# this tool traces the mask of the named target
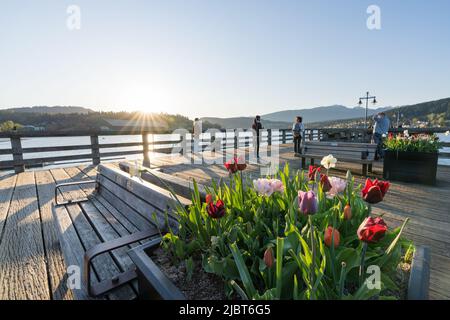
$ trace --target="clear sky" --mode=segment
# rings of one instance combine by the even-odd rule
[[[0,0],[0,108],[41,105],[72,105],[89,107],[98,110],[139,110],[185,114],[191,118],[198,116],[239,116],[268,113],[280,110],[338,104],[355,106],[358,98],[368,90],[377,95],[380,105],[401,105],[450,97],[450,0],[420,0],[332,0],[297,1],[279,0],[162,0],[158,1],[140,0],[70,0]],[[366,11],[371,4],[379,6],[381,13],[381,30],[368,30],[366,23],[369,15]],[[68,5],[77,5],[81,11],[81,30],[68,30]]]

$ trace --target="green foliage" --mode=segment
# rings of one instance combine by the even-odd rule
[[[226,215],[219,219],[213,219],[208,215],[207,204],[202,202],[195,181],[192,196],[192,204],[187,208],[178,206],[179,226],[177,232],[170,230],[163,238],[162,246],[173,254],[175,261],[181,262],[194,258],[202,261],[203,269],[207,272],[216,274],[229,284],[229,288],[244,299],[351,299],[392,298],[386,296],[387,290],[398,290],[394,281],[397,267],[405,253],[411,256],[412,244],[401,237],[403,227],[387,232],[384,238],[378,243],[368,245],[364,260],[365,266],[378,265],[382,271],[382,288],[370,291],[365,284],[360,285],[358,272],[361,260],[362,244],[357,237],[356,232],[360,224],[370,213],[370,209],[360,196],[361,186],[356,186],[352,175],[347,173],[347,188],[343,193],[333,197],[327,196],[316,182],[308,180],[302,171],[291,174],[288,165],[274,176],[283,182],[284,192],[274,192],[271,196],[260,196],[250,182],[238,174],[232,176],[229,183],[214,184],[206,190],[212,197],[215,203],[219,198],[225,203]],[[306,217],[298,211],[298,190],[308,191],[313,190],[317,195],[320,210],[314,215]],[[324,242],[324,231],[329,226],[333,226],[340,234],[340,245],[336,248],[328,248]],[[264,254],[268,247],[273,247],[274,262],[267,264]],[[345,220],[343,210],[346,204],[350,204],[352,211],[352,219]]]
[[[0,132],[3,132],[15,130],[22,128],[22,125],[18,123],[16,123],[12,121],[6,121],[2,123],[0,123]]]

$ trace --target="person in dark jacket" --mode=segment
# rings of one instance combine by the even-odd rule
[[[254,129],[256,133],[256,153],[258,159],[259,157],[260,139],[260,130],[264,129],[263,128],[261,121],[261,119],[259,115],[257,115],[254,120],[252,127],[253,131]]]
[[[302,122],[302,117],[298,116],[297,116],[292,128],[293,134],[294,150],[295,156],[300,156],[301,152],[301,144],[302,138],[304,134],[304,126]]]

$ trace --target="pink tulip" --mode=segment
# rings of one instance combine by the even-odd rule
[[[253,181],[254,187],[257,191],[259,195],[267,196],[271,196],[274,192],[280,192],[280,193],[284,192],[284,186],[282,182],[280,180],[276,179],[258,179]]]
[[[331,189],[329,190],[329,194],[334,196],[344,191],[346,187],[347,184],[345,180],[335,177],[330,177],[329,180],[331,185]]]
[[[303,191],[299,191],[298,194],[298,203],[300,212],[304,214],[305,215],[311,215],[316,213],[318,209],[318,205],[315,193],[312,191],[305,192]]]

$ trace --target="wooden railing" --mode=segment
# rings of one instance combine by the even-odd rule
[[[0,156],[12,155],[12,160],[0,160],[0,170],[14,169],[16,173],[23,172],[26,167],[41,166],[45,164],[57,164],[63,161],[91,162],[98,165],[103,159],[117,157],[142,154],[144,167],[150,165],[150,152],[163,153],[182,152],[186,147],[191,150],[193,143],[191,134],[181,133],[167,134],[167,140],[149,141],[149,132],[123,131],[73,131],[69,132],[0,132],[0,138],[10,139],[11,148],[0,149]],[[217,130],[209,132],[203,134],[199,142],[200,151],[208,149],[213,145],[215,149],[240,148],[245,148],[253,145],[254,131],[248,130]],[[366,129],[321,129],[307,128],[305,132],[304,140],[309,141],[316,140],[331,141],[346,141],[357,142],[370,141],[370,136]],[[34,147],[23,147],[22,142],[23,138],[41,138],[43,137],[90,137],[90,144]],[[291,143],[293,139],[292,131],[288,129],[270,130],[272,129],[262,130],[260,141],[262,145],[282,144]],[[99,136],[129,136],[131,135],[141,135],[141,140],[136,142],[100,143]],[[65,151],[87,151],[89,152],[69,155],[52,155],[44,157],[40,155],[34,158],[24,158],[24,155]],[[445,128],[438,129],[409,129],[410,133],[421,132],[446,132]],[[119,150],[127,147],[142,147],[137,150]],[[441,157],[450,157],[450,153],[440,153]],[[113,151],[101,151],[104,149],[117,149]],[[444,147],[450,147],[450,143],[445,143]]]
[[[63,161],[91,162],[95,165],[108,158],[142,154],[144,167],[150,165],[150,152],[163,153],[181,152],[185,148],[192,148],[192,134],[167,134],[167,140],[149,141],[150,132],[120,131],[74,131],[72,132],[7,132],[0,133],[0,139],[10,139],[11,148],[0,149],[0,155],[12,155],[12,160],[6,160],[0,161],[0,170],[14,169],[16,173],[23,172],[26,167],[34,167],[46,164],[57,164]],[[213,144],[222,149],[248,147],[252,145],[252,135],[248,136],[251,130],[217,130],[210,133],[204,133],[198,144],[203,151]],[[34,147],[23,147],[22,140],[26,138],[42,138],[44,137],[90,137],[90,144]],[[292,141],[292,132],[288,130],[275,130],[280,134],[274,134],[270,128],[261,132],[261,144],[284,144]],[[129,136],[141,135],[140,142],[99,143],[99,136]],[[24,158],[24,155],[65,151],[89,151],[83,153],[67,155],[59,155],[41,156],[33,158]],[[142,147],[137,150],[122,150],[102,152],[102,149],[121,149],[130,147]],[[217,133],[220,133],[225,136],[218,137]],[[173,139],[174,136],[179,138]],[[217,141],[219,137],[221,141]]]

